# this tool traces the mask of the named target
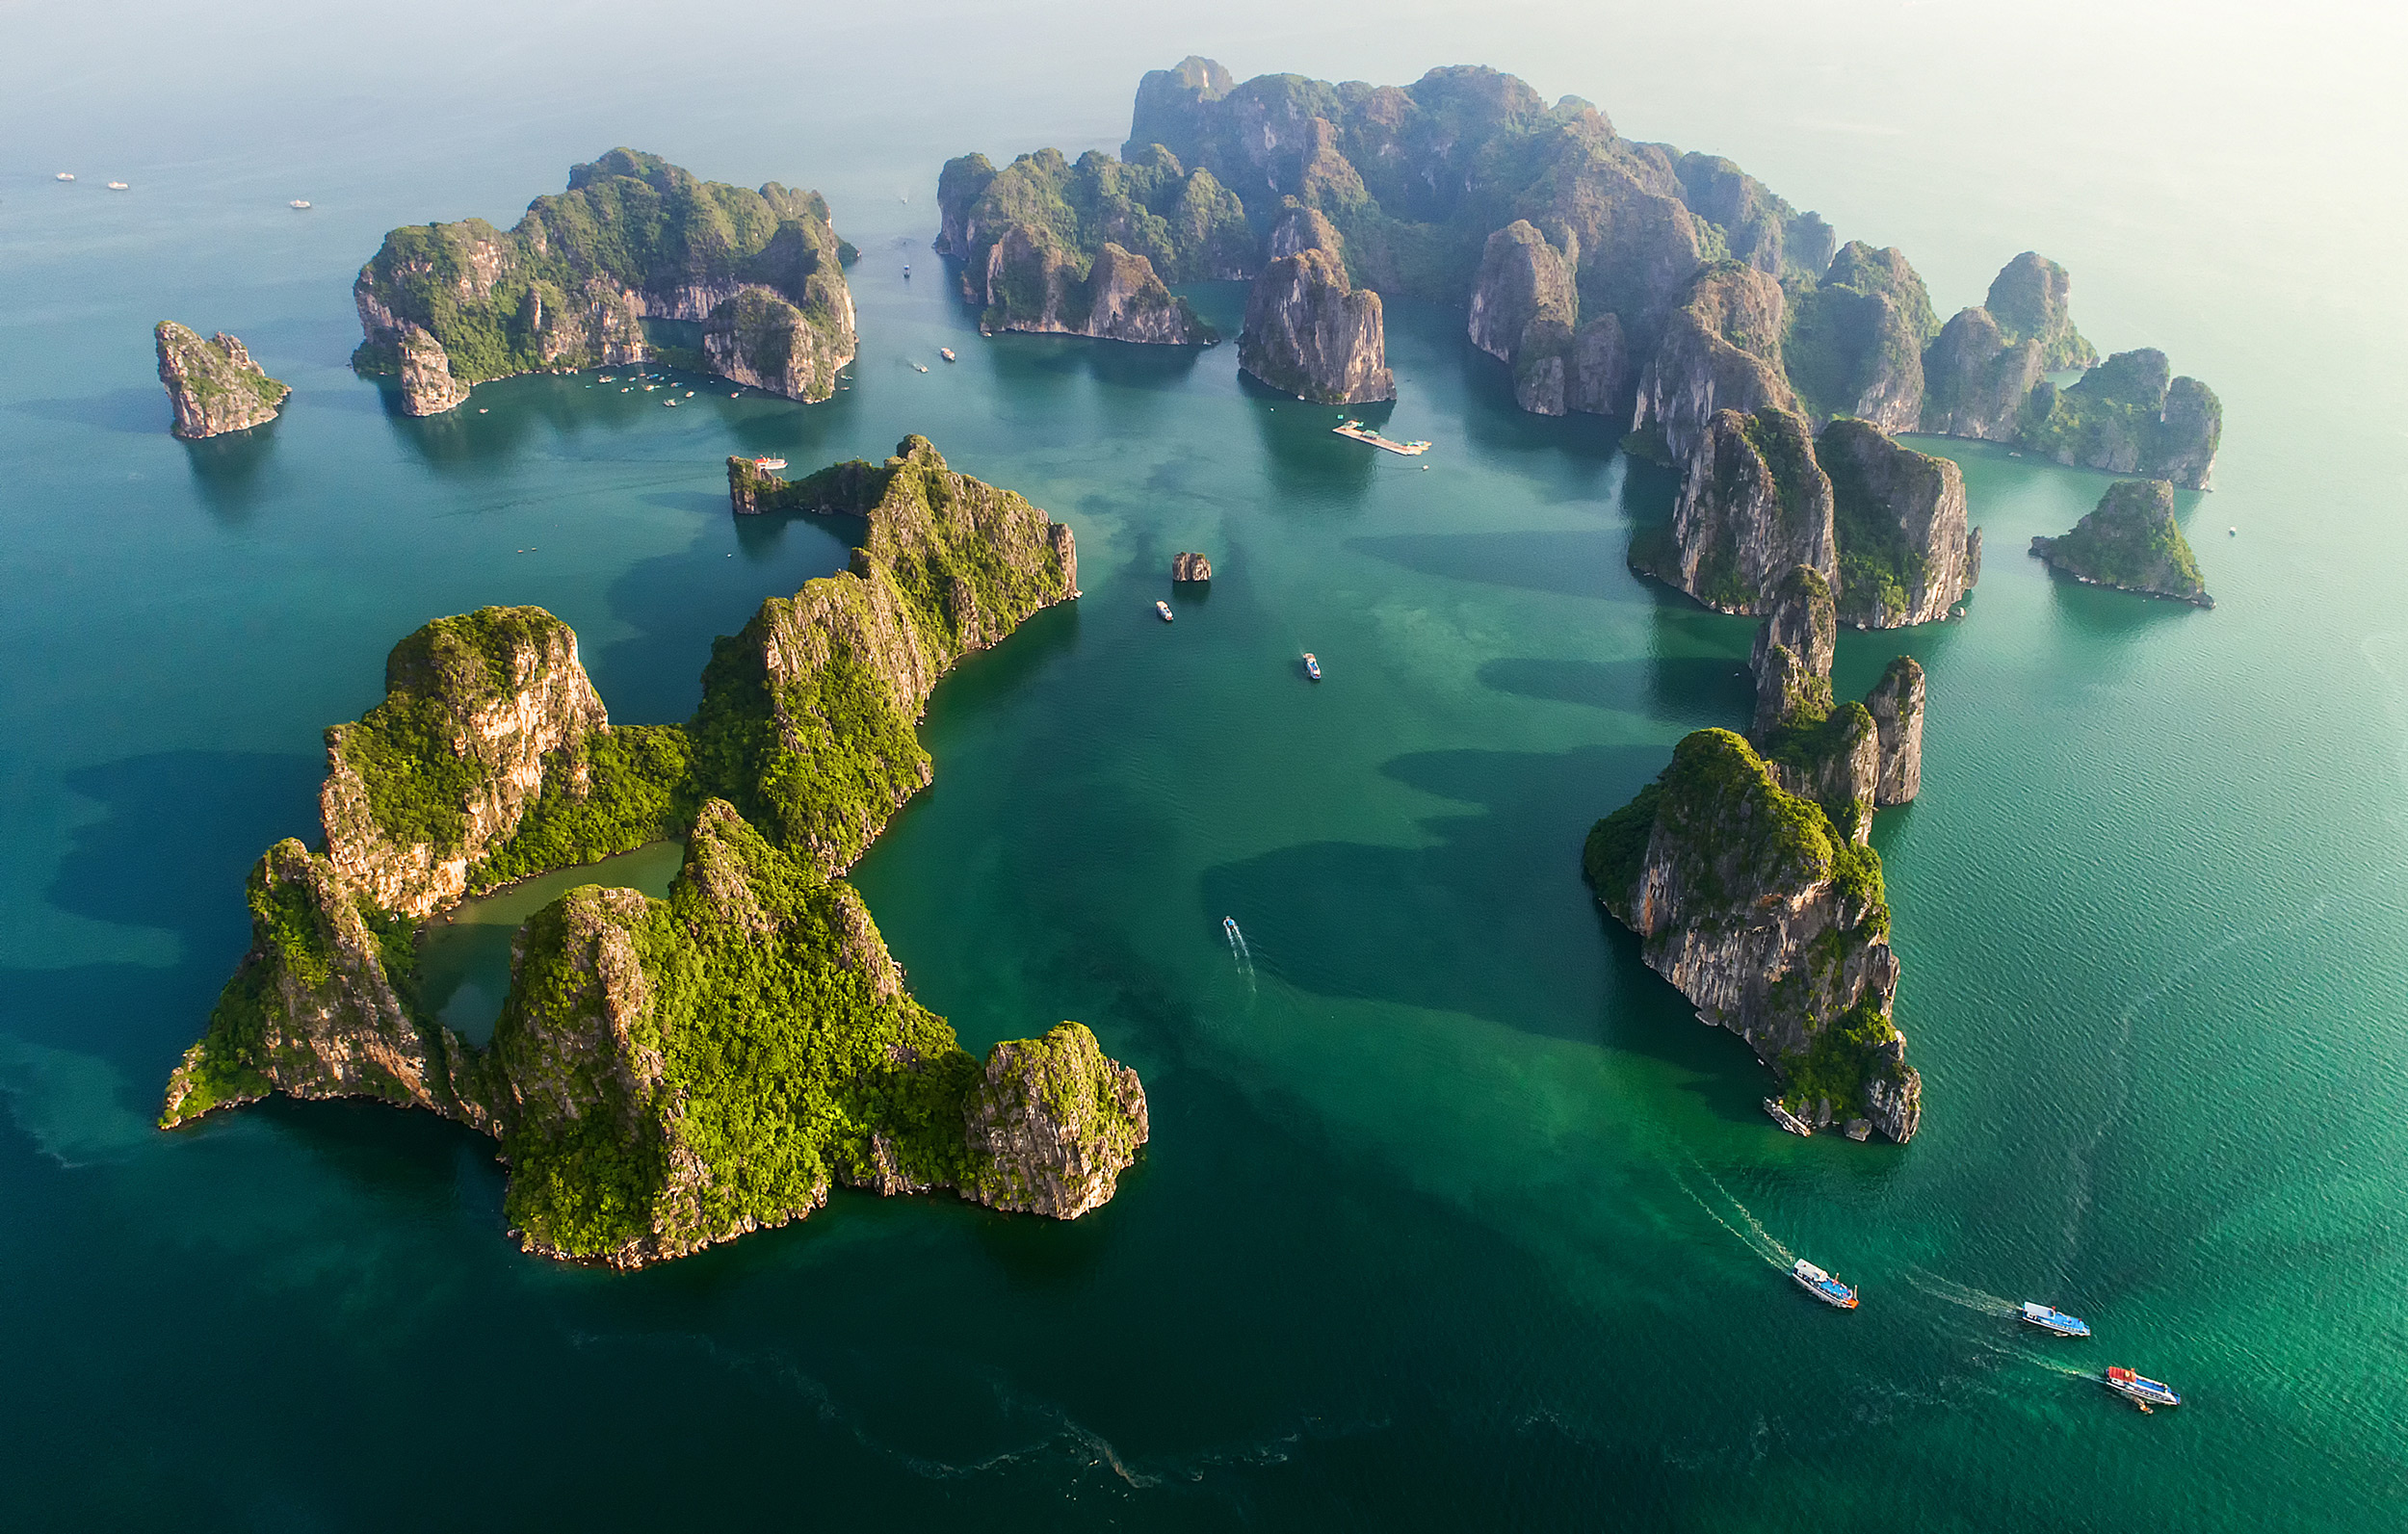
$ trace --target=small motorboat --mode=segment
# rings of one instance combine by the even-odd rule
[[[911,270],[908,264],[904,264],[903,268],[903,275],[906,280],[909,278]]]
[[[2133,1401],[2146,1414],[2156,1406],[2176,1407],[2182,1403],[2179,1394],[2163,1383],[2140,1376],[2129,1368],[2114,1365],[2107,1371],[2104,1383],[2111,1390]]]
[[[1166,602],[1159,600],[1153,605],[1162,620],[1168,623],[1173,621],[1173,613]]]
[[[940,348],[940,355],[943,360],[949,363],[957,361],[955,353],[949,348]]]
[[[288,207],[297,211],[308,211],[312,206],[311,202],[305,199],[293,199],[288,203]]]
[[[69,172],[60,172],[55,175],[55,180],[64,183],[73,182],[76,178],[74,174]]]
[[[930,371],[923,364],[913,362],[912,365],[917,372],[924,375]]]
[[[1322,668],[1315,655],[1310,652],[1305,652],[1302,657],[1303,667],[1308,677],[1317,683],[1322,679]]]
[[[2021,1303],[2020,1313],[2022,1320],[2061,1337],[2085,1338],[2091,1335],[2091,1327],[2079,1318],[2039,1303],[2027,1301]]]
[[[1799,1258],[1791,1269],[1793,1280],[1817,1298],[1836,1308],[1853,1310],[1859,1305],[1856,1291],[1812,1262]]]
[[[114,191],[122,191],[129,190],[129,184],[119,181],[106,182],[106,189]]]

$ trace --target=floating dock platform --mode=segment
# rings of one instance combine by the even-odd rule
[[[1428,441],[1399,442],[1383,437],[1375,430],[1365,429],[1359,420],[1348,420],[1333,429],[1334,433],[1403,455],[1421,455],[1432,446]]]

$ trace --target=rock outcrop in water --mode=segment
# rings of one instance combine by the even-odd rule
[[[163,1127],[265,1095],[364,1096],[432,1109],[496,1137],[512,1173],[505,1211],[528,1251],[630,1268],[808,1214],[837,1182],[890,1193],[948,1186],[994,1207],[1071,1218],[1104,1201],[1147,1133],[1142,1087],[1074,1023],[973,1060],[944,1023],[913,1002],[859,896],[837,878],[930,771],[913,727],[938,676],[1076,587],[1070,533],[1019,497],[952,472],[926,439],[908,437],[883,465],[842,464],[793,484],[759,472],[759,495],[860,516],[868,529],[851,570],[767,604],[741,635],[716,642],[698,713],[687,726],[609,727],[576,660],[575,636],[540,609],[493,609],[430,625],[395,649],[384,705],[329,735],[326,857],[288,841],[270,850],[250,882],[254,946],[169,1085]],[[666,900],[592,886],[573,890],[529,919],[514,947],[511,990],[489,1047],[473,1049],[418,1010],[414,919],[470,888],[595,860],[673,835],[686,841],[686,861]]]
[[[1782,351],[1786,373],[1811,417],[1855,417],[1890,432],[1915,430],[1923,410],[1925,390],[1923,352],[1939,328],[1922,280],[1901,252],[1852,242],[1840,250],[1819,283],[1799,293],[1791,306]]]
[[[1795,414],[1799,403],[1783,372],[1781,350],[1785,303],[1779,283],[1753,268],[1726,260],[1705,270],[1691,286],[1687,302],[1670,319],[1640,380],[1634,429],[1658,433],[1675,464],[1691,464],[1704,441],[1708,425],[1720,410],[1748,415],[1767,407]]]
[[[154,330],[159,377],[169,395],[174,414],[173,434],[186,439],[203,439],[262,425],[274,420],[290,392],[290,387],[266,376],[239,339],[221,331],[208,341],[175,322],[160,321]]]
[[[1816,442],[1816,456],[1831,482],[1839,558],[1836,588],[1840,619],[1860,628],[1891,628],[1944,620],[1967,595],[1979,576],[1979,532],[1970,527],[1962,471],[1952,461],[1905,448],[1867,422],[1841,418],[1825,427]]]
[[[1751,658],[1758,688],[1752,742],[1725,730],[1697,731],[1677,746],[1671,767],[1623,809],[1598,822],[1584,845],[1584,868],[1602,903],[1642,938],[1645,961],[1690,999],[1701,1020],[1740,1032],[1780,1078],[1782,1109],[1811,1126],[1862,1116],[1895,1141],[1908,1140],[1920,1126],[1921,1083],[1891,1017],[1899,966],[1887,942],[1890,922],[1878,856],[1868,844],[1874,807],[1907,801],[1919,792],[1924,679],[1920,665],[1901,656],[1863,703],[1834,703],[1829,678],[1839,627],[1831,590],[1821,572],[1801,564],[1775,583]]]
[[[1383,307],[1377,293],[1350,289],[1343,262],[1317,247],[1269,263],[1256,280],[1248,299],[1239,353],[1240,369],[1268,385],[1322,403],[1359,403],[1395,399],[1395,380],[1385,362]]]
[[[1174,583],[1209,583],[1214,572],[1207,557],[1200,553],[1181,552],[1174,559],[1171,578]]]
[[[1633,538],[1630,563],[1722,612],[1752,613],[1763,611],[1775,582],[1795,565],[1811,566],[1830,582],[1838,577],[1832,485],[1816,459],[1813,439],[1801,415],[1770,405],[1745,415],[1734,408],[1715,411],[1688,459],[1670,525]]]
[[[2207,488],[2220,441],[2223,411],[2214,392],[2195,377],[2173,377],[2165,354],[2151,348],[2117,353],[2103,361],[2072,325],[2069,276],[2062,267],[2028,251],[2001,271],[1986,306],[1962,311],[1950,322],[1925,354],[1926,396],[1920,424],[1927,431],[2016,444],[2064,464],[2162,479],[2186,488]],[[2089,369],[2080,380],[2061,390],[2043,375],[2078,366]]]
[[[1665,772],[1590,832],[1584,853],[1584,871],[1606,908],[1640,937],[1644,961],[1690,1000],[1700,1020],[1738,1032],[1776,1073],[1783,1107],[1808,1122],[1864,1116],[1896,1142],[1910,1139],[1921,1124],[1921,1084],[1891,1014],[1898,976],[1878,855],[1838,828],[1820,804],[1788,792],[1748,741],[1727,730],[1701,730],[1681,741]]]
[[[1628,556],[1631,565],[1726,613],[1765,612],[1777,584],[1793,565],[1811,566],[1838,593],[1841,620],[1860,628],[1885,628],[1934,621],[1948,617],[1978,579],[1979,533],[1968,527],[1962,474],[1953,463],[1903,448],[1867,422],[1845,418],[1831,423],[1817,439],[1802,415],[1767,406],[1747,414],[1718,410],[1687,458],[1670,523],[1636,533]]]
[[[566,193],[536,198],[516,226],[505,232],[481,220],[396,228],[360,273],[353,290],[364,339],[353,361],[364,373],[400,375],[406,411],[422,416],[449,409],[476,383],[517,374],[641,361],[653,353],[641,325],[645,318],[694,322],[707,327],[701,363],[737,379],[806,400],[825,400],[834,389],[834,372],[855,352],[854,310],[841,267],[855,252],[836,236],[820,195],[770,183],[755,191],[701,180],[655,156],[621,148],[572,169]]]
[[[973,1173],[963,1185],[964,1195],[994,1208],[1072,1219],[1111,1199],[1117,1178],[1149,1136],[1146,1100],[1136,1073],[1104,1057],[1090,1029],[1065,1021],[1040,1039],[998,1044],[990,1053],[981,1080],[964,1105]]]
[[[2045,380],[2036,385],[2023,406],[2019,436],[2026,448],[2066,464],[2165,480],[2188,489],[2206,489],[2219,443],[2222,420],[2221,403],[2212,390],[2195,378],[2171,377],[2166,355],[2152,349],[2115,353],[2063,391]]]
[[[2189,545],[2175,518],[2172,486],[2162,480],[2121,481],[2109,487],[2095,508],[2065,535],[2034,537],[2029,553],[2084,583],[2186,602],[2206,609],[2214,607]]]

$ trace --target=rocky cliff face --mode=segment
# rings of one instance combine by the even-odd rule
[[[1943,328],[1924,358],[1925,396],[1920,429],[1931,433],[2002,442],[2015,439],[2023,404],[2042,377],[2042,349],[2037,341],[2011,342],[1986,308],[1961,310]]]
[[[2014,257],[1992,282],[1984,305],[2010,342],[2032,341],[2038,348],[2042,372],[2054,372],[2093,365],[2099,354],[2076,328],[2070,313],[2070,273],[2064,267],[2030,250]]]
[[[1826,426],[1816,444],[1817,456],[1831,481],[1840,554],[1836,590],[1841,620],[1861,628],[1891,628],[1942,620],[1966,597],[1978,574],[1976,534],[1969,526],[1962,472],[1952,461],[1905,449],[1869,423],[1844,418]]]
[[[2150,348],[2113,354],[2063,391],[2045,381],[2037,384],[2022,409],[2019,435],[2026,448],[2066,464],[2166,480],[2189,489],[2206,488],[2220,440],[2221,406],[2212,390],[2194,378],[2172,378],[2166,355]]]
[[[1919,795],[1926,684],[1924,668],[1910,657],[1895,657],[1864,702],[1877,728],[1879,766],[1871,801],[1879,808],[1907,803]]]
[[[1640,380],[1634,429],[1658,429],[1674,462],[1688,464],[1694,458],[1717,411],[1734,410],[1745,415],[1768,407],[1795,413],[1799,404],[1780,367],[1785,302],[1778,282],[1752,268],[1726,261],[1706,269],[1692,284],[1687,303],[1671,317]]]
[[[288,838],[264,854],[249,880],[253,944],[216,1005],[209,1031],[189,1050],[170,1079],[159,1123],[164,1129],[278,1091],[302,1099],[365,1096],[458,1116],[450,1069],[462,1053],[458,1037],[411,1016],[386,969],[389,935],[406,961],[411,934],[406,926],[372,930],[357,892],[328,861]]]
[[[997,1209],[1070,1219],[1101,1205],[1112,1196],[1117,1179],[1149,1136],[1146,1098],[1135,1072],[1104,1057],[1090,1029],[1065,1021],[1040,1039],[997,1044],[963,1109],[973,1172],[962,1185],[963,1196]]]
[[[1249,297],[1240,346],[1240,368],[1269,386],[1322,403],[1361,403],[1396,398],[1394,377],[1385,363],[1383,309],[1377,293],[1351,290],[1343,263],[1325,250],[1312,249],[1269,263],[1255,283]]]
[[[747,288],[713,308],[703,329],[703,353],[711,369],[723,377],[791,399],[814,403],[831,398],[839,371],[855,356],[854,318],[848,291],[830,296],[842,303],[831,324],[816,324],[799,309],[767,288]]]
[[[1749,614],[1763,611],[1773,584],[1794,565],[1811,565],[1830,581],[1837,572],[1831,483],[1817,462],[1805,420],[1790,411],[1767,406],[1747,415],[1727,408],[1713,415],[1690,454],[1670,526],[1662,534],[1633,539],[1631,563],[1720,611]]]
[[[353,286],[364,340],[353,360],[361,372],[401,374],[406,410],[430,415],[458,403],[469,384],[526,372],[641,361],[648,354],[640,321],[647,317],[710,324],[718,317],[720,333],[764,336],[768,312],[756,301],[745,317],[718,313],[750,297],[765,296],[787,307],[793,346],[800,353],[850,358],[854,350],[853,312],[841,267],[855,252],[835,234],[824,198],[771,182],[756,191],[700,180],[659,158],[621,148],[571,169],[568,192],[536,199],[516,226],[505,232],[481,220],[392,229]],[[788,373],[746,348],[721,346],[718,358],[740,358],[757,378],[784,379]]]
[[[1851,242],[1836,255],[1819,284],[1805,290],[1792,306],[1781,352],[1788,376],[1812,416],[1852,416],[1889,431],[1913,430],[1922,415],[1925,391],[1923,351],[1938,328],[1924,284],[1901,252]]]
[[[202,439],[272,422],[291,391],[287,385],[267,377],[238,339],[222,331],[208,341],[175,322],[160,321],[154,332],[159,377],[169,395],[174,414],[173,434],[188,439]]]
[[[388,659],[385,701],[358,721],[327,731],[328,775],[320,797],[329,859],[342,877],[378,907],[408,917],[424,917],[463,895],[473,867],[510,839],[543,785],[547,756],[608,728],[606,712],[579,662],[574,632],[539,608],[491,608],[427,625],[396,646]]]
[[[1628,355],[1620,320],[1610,309],[1583,324],[1578,291],[1570,263],[1530,221],[1518,221],[1490,235],[1471,293],[1468,331],[1474,345],[1512,366],[1517,403],[1532,413],[1561,416],[1571,411],[1607,415],[1620,407],[1630,387]],[[1566,236],[1576,251],[1577,237]]]
[[[1780,1077],[1784,1105],[1804,1118],[1865,1115],[1894,1140],[1910,1139],[1920,1121],[1920,1079],[1904,1063],[1904,1042],[1890,1018],[1898,974],[1876,854],[1841,834],[1819,805],[1786,792],[1747,741],[1729,731],[1704,730],[1682,741],[1665,774],[1590,832],[1584,869],[1607,908],[1641,937],[1644,961],[1694,1002],[1701,1020],[1738,1032]]]
[[[1195,316],[1188,302],[1171,295],[1147,260],[1107,241],[1089,263],[1060,244],[1041,226],[1012,223],[987,247],[982,287],[987,302],[980,323],[982,332],[1005,330],[1080,335],[1140,344],[1211,344],[1217,333]]]
[[[453,376],[447,352],[432,333],[412,324],[393,331],[398,359],[398,377],[404,413],[417,418],[443,413],[464,402],[470,396],[469,386]]]
[[[1174,559],[1171,580],[1175,583],[1209,583],[1213,573],[1209,559],[1200,553],[1181,552]]]
[[[2126,481],[2113,485],[2071,532],[2056,537],[2035,536],[2029,553],[2082,582],[2186,602],[2206,609],[2213,607],[2190,547],[2175,518],[2172,485],[2160,481]]]
[[[1837,621],[1828,581],[1819,569],[1802,564],[1794,566],[1770,587],[1768,603],[1753,645],[1749,669],[1757,680],[1757,704],[1751,734],[1758,741],[1801,720],[1819,720],[1833,706],[1830,673],[1836,654]]]

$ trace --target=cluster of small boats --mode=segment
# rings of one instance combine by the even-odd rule
[[[2109,1366],[2102,1380],[2106,1387],[2134,1403],[2145,1415],[2159,1406],[2172,1407],[2182,1405],[2182,1398],[2171,1387],[2122,1366]],[[1808,1260],[1796,1259],[1790,1271],[1793,1281],[1814,1297],[1837,1309],[1853,1310],[1859,1307],[1858,1291]],[[2087,1339],[2093,1334],[2088,1324],[2078,1317],[2038,1302],[2023,1301],[2017,1313],[2021,1321],[2062,1338]]]

